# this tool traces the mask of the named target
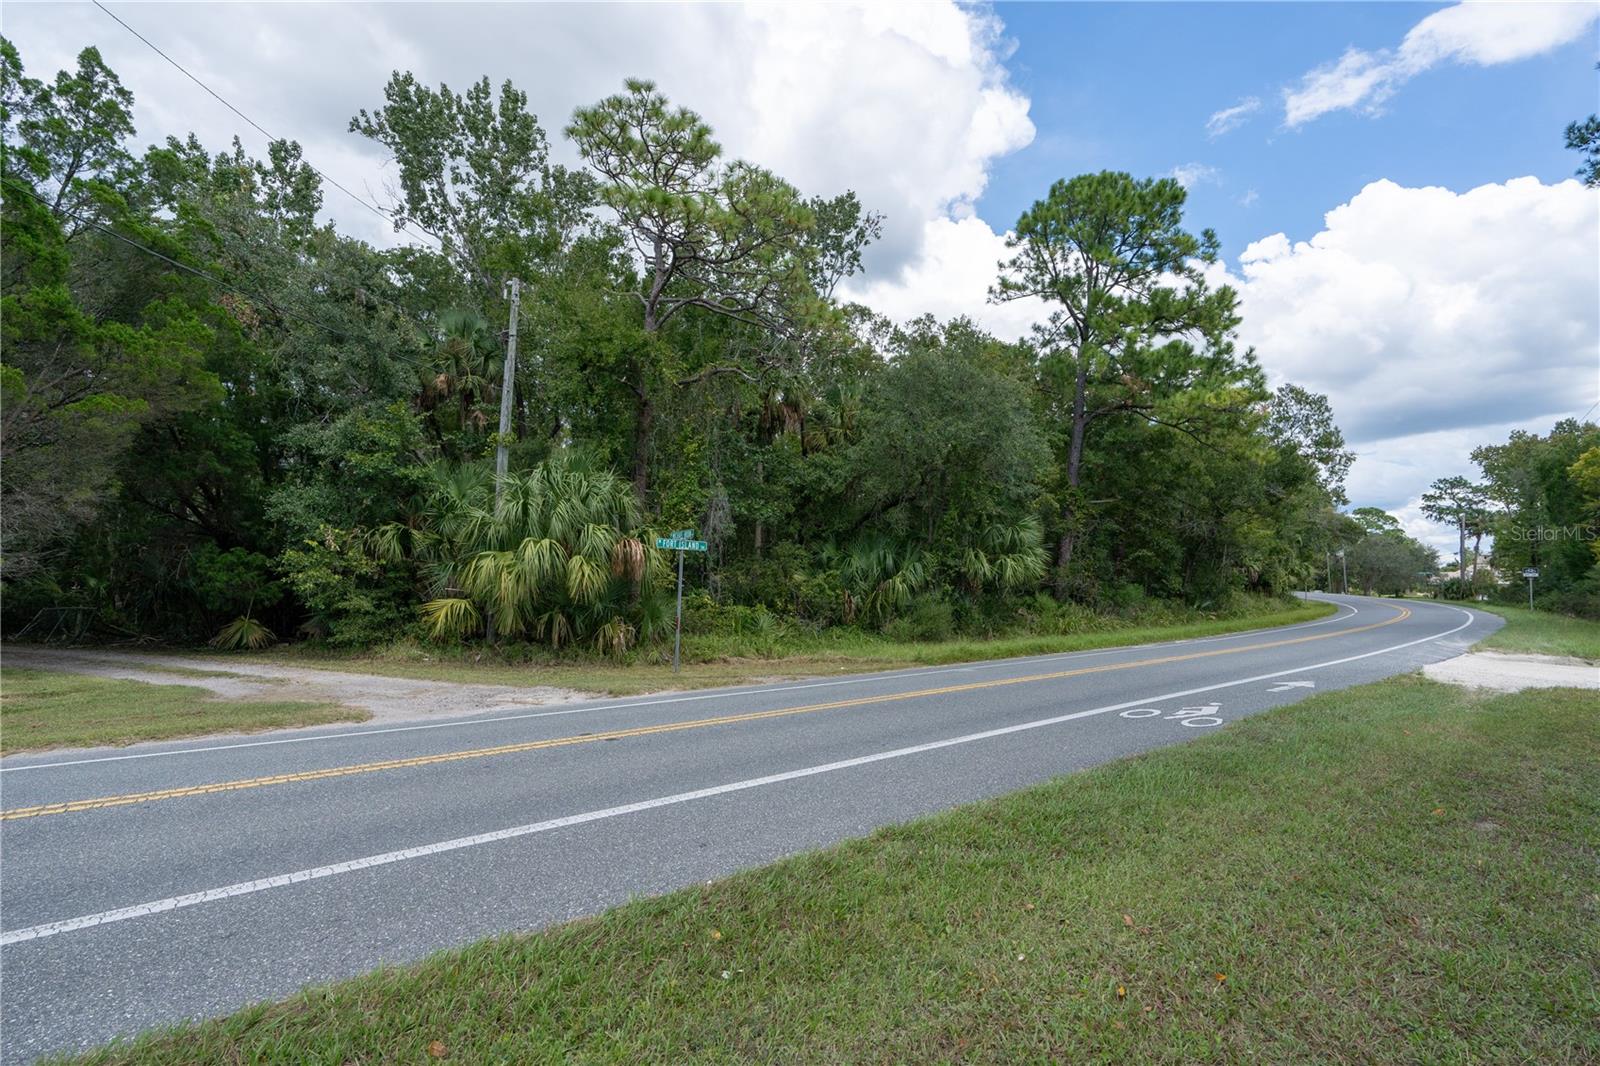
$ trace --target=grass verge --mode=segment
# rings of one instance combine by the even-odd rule
[[[1496,614],[1506,619],[1506,625],[1476,646],[1481,649],[1505,652],[1553,655],[1600,661],[1600,623],[1545,611],[1498,604],[1472,603],[1471,607]]]
[[[1411,677],[1326,695],[1233,725],[1223,732],[716,882],[631,904],[536,935],[503,937],[190,1027],[159,1032],[75,1060],[95,1064],[470,1062],[1428,1062],[1600,1062],[1600,736],[1591,694],[1566,689],[1488,696]]]
[[[897,643],[875,634],[852,631],[830,631],[814,635],[784,634],[751,655],[751,637],[686,636],[684,667],[675,675],[668,664],[639,656],[618,663],[588,656],[535,658],[526,662],[508,662],[480,649],[456,652],[405,644],[381,653],[342,654],[297,646],[252,655],[250,660],[462,683],[544,685],[613,696],[626,696],[669,690],[728,686],[776,680],[1070,652],[1210,636],[1314,621],[1337,610],[1331,604],[1308,602],[1221,618],[1200,618],[1178,624],[1130,626],[1055,635]]]
[[[227,700],[214,698],[190,685],[159,685],[29,669],[6,668],[0,681],[0,754],[64,746],[75,747],[113,745],[224,732],[241,732],[367,719],[366,712],[342,706],[306,702]]]

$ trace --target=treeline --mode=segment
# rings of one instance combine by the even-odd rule
[[[1423,498],[1424,510],[1432,518],[1456,528],[1460,549],[1459,558],[1443,567],[1450,595],[1486,595],[1525,603],[1524,570],[1537,570],[1535,606],[1600,620],[1600,424],[1570,418],[1557,423],[1546,437],[1524,431],[1513,432],[1504,444],[1479,446],[1470,455],[1482,474],[1480,482],[1459,476],[1437,480]],[[1492,548],[1484,552],[1486,537]]]
[[[851,192],[809,197],[757,164],[727,160],[703,121],[644,81],[575,114],[565,129],[584,166],[552,163],[547,133],[514,85],[430,88],[399,72],[350,127],[392,155],[399,189],[389,219],[412,243],[380,250],[316,221],[328,195],[342,213],[369,209],[326,185],[293,142],[211,153],[192,136],[136,151],[131,96],[92,48],[49,83],[27,77],[15,48],[3,44],[3,577],[6,632],[254,643],[297,635],[358,646],[412,634],[443,640],[514,639],[621,651],[662,634],[670,604],[657,533],[693,526],[712,548],[690,574],[718,604],[754,607],[808,624],[878,627],[914,616],[969,632],[997,631],[1063,603],[1122,611],[1151,599],[1220,609],[1244,593],[1278,594],[1322,579],[1350,457],[1324,398],[1289,385],[1270,393],[1254,354],[1235,347],[1236,294],[1202,281],[1217,239],[1186,229],[1180,185],[1108,172],[1059,181],[1018,221],[1012,258],[997,271],[993,298],[1038,300],[1045,323],[1027,343],[1002,343],[969,321],[893,323],[838,297],[883,222]],[[500,432],[511,280],[521,283],[507,433]],[[505,448],[508,474],[493,476],[496,448]]]

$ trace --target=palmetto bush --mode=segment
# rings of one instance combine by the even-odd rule
[[[859,537],[834,556],[837,569],[844,588],[846,622],[853,622],[860,618],[880,625],[909,605],[914,595],[927,584],[930,576],[925,554],[916,546],[874,532]]]
[[[644,529],[632,488],[612,473],[562,452],[529,472],[508,474],[501,479],[502,498],[497,507],[494,476],[482,466],[440,468],[422,514],[414,524],[384,526],[370,537],[373,553],[389,558],[410,556],[420,565],[429,597],[420,610],[432,638],[446,641],[472,638],[491,626],[498,636],[536,640],[556,648],[585,643],[604,653],[619,654],[658,628],[664,615],[655,601],[667,572],[666,561]]]
[[[989,589],[1006,592],[1016,592],[1037,585],[1045,575],[1048,557],[1043,545],[1043,529],[1037,517],[1028,515],[1017,519],[997,519],[980,526],[963,550],[959,568],[962,582],[970,592],[977,593]]]

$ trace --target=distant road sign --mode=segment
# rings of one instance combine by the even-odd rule
[[[667,550],[708,552],[708,544],[704,541],[673,537],[671,538],[656,538],[655,544],[657,548]]]
[[[693,539],[695,535],[695,530],[691,529],[677,530],[670,533],[669,537],[673,539]]]
[[[1526,578],[1538,578],[1540,575],[1540,571],[1536,568],[1529,567],[1523,570],[1521,575]]]

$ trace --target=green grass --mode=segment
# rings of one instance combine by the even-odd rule
[[[666,690],[728,686],[787,678],[808,677],[1077,651],[1210,636],[1300,623],[1327,616],[1337,609],[1329,604],[1311,602],[1286,606],[1276,601],[1264,609],[1222,617],[1196,616],[1178,623],[1131,625],[1113,618],[1096,619],[1099,628],[1066,634],[902,643],[854,630],[835,630],[817,634],[785,633],[765,639],[748,635],[698,635],[685,637],[685,663],[677,675],[657,656],[640,655],[619,663],[587,656],[537,658],[524,662],[509,662],[484,649],[454,651],[403,644],[382,652],[341,654],[296,645],[251,656],[251,660],[463,683],[552,686],[619,697]]]
[[[1497,604],[1473,603],[1473,607],[1500,615],[1506,619],[1506,626],[1475,646],[1482,649],[1514,653],[1528,653],[1572,657],[1600,662],[1600,623],[1551,612]]]
[[[1078,1062],[1595,1063],[1600,1055],[1600,737],[1592,694],[1558,689],[1492,697],[1409,677],[1317,697],[1205,737],[723,880],[634,903],[539,934],[502,937],[190,1027],[162,1031],[82,1058],[91,1063],[662,1062]]]
[[[222,732],[241,732],[367,719],[366,712],[336,705],[285,701],[222,700],[187,685],[159,685],[29,669],[6,668],[0,676],[0,754],[56,747],[113,745]]]
[[[287,683],[287,678],[267,677],[225,670],[202,669],[145,661],[139,661],[132,664],[140,671],[199,679],[210,678],[222,678],[246,680],[256,684],[278,684]]]

